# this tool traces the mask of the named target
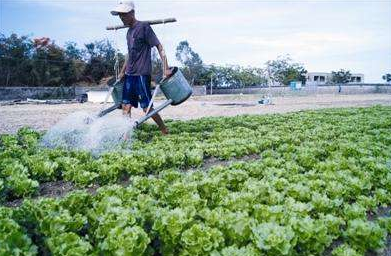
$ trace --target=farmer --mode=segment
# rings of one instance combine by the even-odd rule
[[[133,107],[137,108],[139,103],[144,112],[146,112],[151,100],[151,75],[152,71],[151,56],[151,48],[157,47],[163,66],[163,76],[165,77],[171,74],[163,47],[159,41],[151,27],[148,23],[139,21],[135,17],[135,8],[134,3],[130,1],[125,2],[120,2],[111,12],[112,15],[118,15],[124,24],[129,26],[129,29],[127,33],[128,56],[121,70],[119,79],[120,77],[121,81],[124,77],[123,98],[122,107],[124,115],[131,115],[131,108]],[[152,115],[152,117],[164,135],[168,134],[168,130],[159,114]],[[154,110],[151,106],[150,111]]]

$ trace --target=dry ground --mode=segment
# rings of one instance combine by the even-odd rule
[[[244,114],[257,114],[280,113],[310,109],[337,107],[370,106],[378,104],[385,105],[391,105],[391,94],[342,95],[332,94],[328,95],[292,96],[279,97],[273,98],[273,105],[257,105],[260,95],[224,95],[202,96],[193,97],[182,104],[178,106],[170,106],[162,111],[161,115],[165,118],[186,120],[208,116],[232,116]],[[23,126],[28,126],[40,130],[45,130],[49,128],[61,119],[71,113],[78,111],[86,111],[95,113],[102,108],[102,104],[96,103],[77,104],[42,105],[27,104],[29,105],[20,105],[0,106],[0,133],[13,133]],[[138,119],[142,114],[141,109],[133,110],[133,117]],[[121,111],[117,110],[110,114],[119,116]],[[158,100],[155,105],[161,104],[162,100]]]

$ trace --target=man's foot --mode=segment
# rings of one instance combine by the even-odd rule
[[[126,131],[123,135],[123,140],[126,141],[130,141],[132,137],[132,131],[130,130],[128,131]]]
[[[123,139],[124,141],[128,141],[128,139],[129,139],[127,134],[126,131],[123,135]]]
[[[162,135],[166,136],[167,134],[168,136],[169,132],[167,128],[163,128],[162,130],[161,128]]]

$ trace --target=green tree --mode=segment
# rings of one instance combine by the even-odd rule
[[[85,70],[85,76],[90,77],[94,82],[99,83],[103,77],[112,76],[114,75],[114,66],[116,59],[116,50],[108,40],[102,40],[91,43],[85,45],[86,49],[86,54],[85,58],[87,59],[87,64]],[[124,60],[124,55],[119,53],[119,57],[120,67]]]
[[[185,77],[189,80],[191,84],[200,84],[200,79],[205,71],[202,60],[198,53],[194,52],[187,41],[181,41],[177,47],[176,50],[176,59],[181,63],[183,67],[182,71],[183,71]]]
[[[86,64],[83,59],[83,58],[85,54],[85,50],[78,48],[76,43],[74,42],[66,42],[64,47],[66,59],[67,61],[71,62],[70,72],[69,76],[74,76],[75,81],[79,81],[83,79],[83,75],[85,71],[86,65]]]
[[[307,71],[302,64],[293,62],[291,58],[288,56],[286,57],[279,57],[275,60],[270,60],[266,62],[266,70],[268,71],[270,78],[273,82],[277,82],[284,85],[288,85],[292,81],[301,81],[304,85],[306,81],[306,75]]]
[[[83,50],[78,48],[76,43],[74,42],[66,42],[65,45],[65,54],[67,59],[78,60],[82,60],[83,56]]]
[[[47,38],[36,39],[32,40],[27,36],[19,36],[13,33],[8,37],[0,33],[0,86],[58,86],[62,85],[67,86],[83,80],[99,82],[101,78],[114,75],[114,66],[116,59],[116,51],[112,45],[108,40],[97,41],[85,45],[85,49],[80,49],[75,42],[68,42],[62,47],[58,46],[54,42]],[[124,54],[118,54],[120,67],[124,61]]]
[[[205,66],[205,71],[199,80],[203,81],[203,84],[210,86],[211,80],[213,78],[213,88],[240,88],[260,85],[265,84],[267,80],[264,75],[264,71],[260,68],[253,67],[227,66],[224,67],[212,65],[210,66]]]
[[[345,84],[351,81],[351,75],[350,71],[342,69],[338,71],[332,71],[331,74],[331,82],[335,84]]]
[[[152,67],[152,80],[156,82],[157,83],[161,80],[163,76],[162,69],[162,64],[161,60],[158,56],[156,49],[157,48],[154,48],[151,53]]]
[[[73,84],[76,80],[76,78],[72,64],[72,62],[66,59],[66,55],[64,49],[58,46],[53,42],[52,43],[44,47],[37,48],[34,53],[32,57],[33,68],[32,71],[34,80],[31,85],[42,86],[58,86],[62,85],[67,86]]]
[[[0,86],[13,86],[20,85],[18,86],[29,84],[31,80],[30,76],[32,68],[32,64],[30,60],[32,54],[34,50],[33,42],[27,36],[23,36],[19,37],[15,34],[12,34],[8,37],[0,33]]]
[[[67,56],[67,51],[60,47],[53,42],[43,45],[38,44],[39,40],[34,43],[28,36],[21,36],[19,37],[15,34],[11,34],[8,38],[0,34],[0,85],[4,86],[51,86],[70,85],[77,80],[75,65]],[[50,42],[48,38],[46,42]]]
[[[384,80],[388,83],[390,83],[391,81],[391,74],[388,73],[382,76],[383,81]]]

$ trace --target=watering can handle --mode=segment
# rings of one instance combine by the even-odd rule
[[[147,108],[146,114],[148,114],[153,103],[156,96],[158,89],[159,91],[160,84],[159,84],[155,87],[154,92]]]
[[[171,77],[174,74],[170,73],[172,74],[168,76],[167,77],[163,77],[157,85],[154,90],[154,92],[150,101],[149,105],[148,105],[146,113],[149,113],[149,111],[153,103],[161,84],[163,83],[163,81]],[[163,63],[163,73],[164,71],[164,66],[165,66]],[[171,67],[170,69],[172,69]],[[162,75],[164,76],[164,74]]]

